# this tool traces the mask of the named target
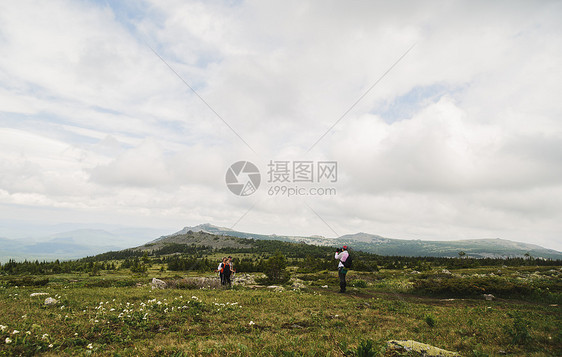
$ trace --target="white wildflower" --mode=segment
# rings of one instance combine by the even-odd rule
[[[251,326],[256,324],[252,321],[250,321],[249,324]]]
[[[7,326],[1,325],[0,326],[0,329],[3,333],[7,328]]]
[[[13,341],[11,339],[7,337],[5,340],[6,345],[7,344],[9,344]]]
[[[49,346],[49,348],[53,348],[53,344],[49,344],[48,348]]]
[[[15,335],[13,334],[18,334],[21,332],[17,330],[13,330],[12,334]]]
[[[45,333],[45,334],[42,335],[41,339],[44,340],[48,338],[49,336],[49,335]]]
[[[31,335],[31,331],[26,331],[27,336],[28,335]]]
[[[93,347],[92,343],[91,343],[87,345],[88,350],[89,349],[93,349]]]

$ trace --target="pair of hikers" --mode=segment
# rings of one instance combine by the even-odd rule
[[[231,284],[231,277],[235,272],[234,267],[233,269],[232,257],[230,256],[228,257],[224,257],[222,261],[219,265],[217,269],[219,273],[220,278],[221,282],[221,285],[226,285],[230,286]]]
[[[346,275],[349,268],[351,269],[352,259],[347,250],[347,246],[345,244],[342,249],[338,248],[336,249],[335,258],[337,260],[339,260],[338,267],[338,272],[340,287],[339,293],[346,293]]]

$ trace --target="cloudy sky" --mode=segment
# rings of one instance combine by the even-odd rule
[[[3,224],[31,225],[68,223],[101,224],[159,228],[169,234],[191,224],[209,223],[257,233],[336,236],[361,231],[396,238],[443,240],[478,238],[504,238],[562,250],[562,72],[562,3],[558,1],[352,1],[52,1],[0,2],[0,218]],[[231,163],[250,160],[261,171],[261,185],[252,196],[236,196],[225,185],[225,175]],[[294,165],[299,162],[313,163],[313,183],[296,181]],[[319,162],[337,162],[337,178],[319,182]],[[288,197],[274,192],[304,187],[306,194]],[[283,162],[289,169],[288,182],[273,181],[281,175]],[[330,195],[310,195],[311,189],[330,189]]]

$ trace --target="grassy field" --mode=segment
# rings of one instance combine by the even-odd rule
[[[222,356],[408,356],[416,353],[398,352],[387,348],[387,340],[415,340],[467,356],[562,356],[562,318],[559,293],[550,291],[560,285],[561,268],[535,267],[501,269],[493,268],[463,269],[452,272],[437,270],[422,273],[398,270],[359,273],[351,271],[348,275],[349,294],[337,294],[337,272],[329,271],[294,275],[291,284],[277,289],[239,283],[228,289],[193,288],[189,289],[151,289],[149,281],[154,277],[170,280],[198,274],[160,272],[158,266],[153,266],[147,275],[133,275],[124,270],[103,272],[99,277],[86,274],[48,275],[49,281],[45,286],[15,286],[14,277],[3,277],[0,293],[0,356],[41,354],[45,356],[75,355],[114,356],[184,356],[199,355]],[[502,290],[494,301],[487,301],[479,294],[466,294],[466,285],[477,291],[487,288],[482,279],[507,286],[521,295],[502,297]],[[454,283],[461,287],[448,291],[432,291],[431,286],[437,280],[442,287]],[[47,306],[43,303],[48,296],[58,300],[57,305]],[[217,279],[211,274],[199,274],[210,279]],[[531,292],[520,287],[534,287]],[[47,295],[31,296],[34,292]]]

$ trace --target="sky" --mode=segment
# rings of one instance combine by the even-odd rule
[[[25,228],[48,224],[114,225],[157,228],[172,234],[183,227],[206,223],[262,234],[337,236],[362,232],[403,239],[446,240],[501,238],[562,250],[562,53],[562,2],[558,1],[156,1],[22,1],[0,2],[0,225]],[[229,167],[239,161],[252,163],[259,173],[259,188],[233,194],[227,184]],[[233,170],[234,183],[255,182],[255,170]]]

